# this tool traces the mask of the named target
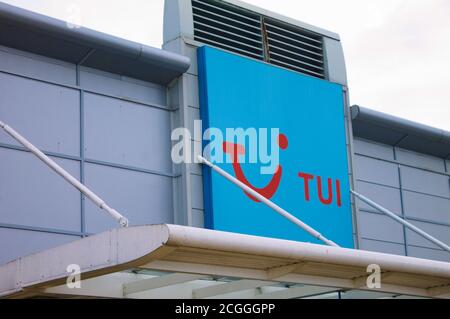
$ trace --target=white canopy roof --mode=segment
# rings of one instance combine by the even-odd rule
[[[450,298],[450,263],[372,252],[324,246],[298,242],[258,237],[171,225],[157,225],[116,229],[19,259],[0,267],[0,297],[23,298],[37,296],[75,296],[153,298],[163,297],[174,298],[202,298],[236,296],[254,298],[298,298],[319,295],[326,296],[336,292],[367,291],[383,296],[396,296],[403,295],[423,297]],[[367,286],[367,267],[373,263],[381,267],[381,289],[370,290]],[[82,284],[81,289],[69,289],[65,284],[68,277],[67,266],[76,264],[80,267]]]

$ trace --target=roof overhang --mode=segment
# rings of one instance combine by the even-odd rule
[[[98,297],[126,297],[130,294],[190,281],[199,280],[207,276],[214,278],[241,278],[237,283],[229,283],[225,290],[212,286],[197,290],[194,295],[201,297],[237,289],[283,283],[313,285],[318,289],[329,287],[327,291],[341,289],[383,292],[422,297],[450,298],[450,263],[441,262],[386,254],[259,237],[172,225],[158,225],[116,229],[22,258],[16,260],[0,267],[0,297],[23,298],[48,294],[79,295]],[[70,290],[65,286],[68,276],[67,267],[74,264],[79,265],[83,282],[91,282],[89,292]],[[170,272],[170,275],[138,281],[131,279],[123,280],[130,270],[141,270]],[[377,264],[381,269],[381,289],[372,290],[366,286],[368,265]],[[97,292],[91,287],[99,287],[106,281],[110,291],[117,290],[115,295]],[[294,291],[281,291],[285,294],[296,292],[300,288]],[[112,288],[113,284],[120,287]]]
[[[190,65],[190,58],[160,49],[147,46],[82,27],[74,27],[65,22],[16,7],[0,2],[0,44],[9,47],[88,67],[160,84],[166,84],[186,71]]]
[[[450,157],[450,132],[411,121],[373,110],[355,105],[351,109],[353,124],[353,129],[356,136],[389,145],[439,157],[445,159]]]

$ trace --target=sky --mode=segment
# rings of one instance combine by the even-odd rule
[[[262,0],[245,0],[243,1],[340,34],[346,59],[351,103],[450,131],[450,0]],[[78,24],[100,31],[156,47],[161,47],[162,39],[164,0],[0,0],[7,3]]]

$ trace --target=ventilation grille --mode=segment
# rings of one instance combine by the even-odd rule
[[[264,60],[261,27],[261,20],[258,15],[239,10],[234,7],[220,3],[211,1],[192,0],[194,21],[194,30],[195,40],[247,56],[261,60]]]
[[[270,63],[291,69],[303,73],[325,79],[323,50],[322,37],[305,32],[297,28],[286,25],[265,18],[265,28],[267,36],[269,59]]]
[[[266,17],[257,14],[217,0],[192,0],[194,24],[194,36],[197,41],[246,56],[312,76],[325,79],[323,42],[322,36],[309,32],[297,27]]]

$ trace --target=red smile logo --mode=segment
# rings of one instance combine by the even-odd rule
[[[277,169],[273,175],[271,180],[266,186],[262,188],[258,188],[254,186],[249,182],[244,173],[239,160],[239,156],[246,154],[245,146],[239,144],[224,142],[223,145],[223,151],[231,156],[232,160],[232,165],[237,179],[266,198],[271,199],[275,194],[279,187],[283,172],[281,165],[278,165]],[[278,145],[282,150],[286,150],[288,146],[288,139],[284,134],[280,134],[277,139]],[[256,202],[260,201],[251,195],[247,193],[245,193],[249,198]]]

